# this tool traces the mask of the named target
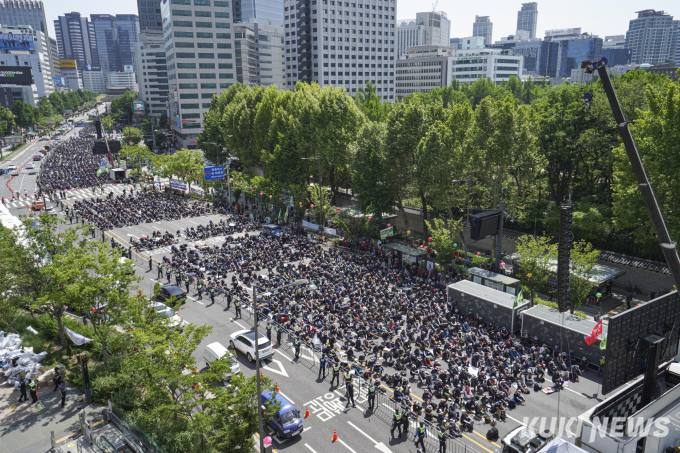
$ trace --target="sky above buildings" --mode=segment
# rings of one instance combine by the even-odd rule
[[[680,20],[680,0],[538,0],[538,14],[537,36],[542,37],[545,29],[576,27],[581,27],[583,31],[603,36],[607,35],[624,34],[628,27],[628,21],[636,16],[634,12],[644,9],[663,10]],[[472,1],[450,0],[439,0],[436,4],[436,9],[446,12],[452,23],[451,36],[463,37],[472,35],[472,25],[475,15],[489,15],[494,25],[493,39],[496,40],[503,36],[514,33],[516,25],[516,14],[521,6],[522,0],[480,0]],[[54,37],[53,21],[58,16],[71,11],[77,11],[84,15],[100,13],[116,14],[125,13],[137,14],[136,0],[118,0],[107,2],[103,0],[44,0],[50,33]],[[416,0],[398,0],[398,19],[415,18],[416,12],[431,10],[435,2],[424,2]]]

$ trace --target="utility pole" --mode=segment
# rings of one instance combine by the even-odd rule
[[[261,395],[261,368],[259,354],[258,315],[257,302],[257,292],[255,284],[253,284],[252,289],[253,323],[255,350],[256,387],[257,397],[258,433],[259,431],[259,449],[260,453],[265,453],[264,446],[264,432],[262,406]]]

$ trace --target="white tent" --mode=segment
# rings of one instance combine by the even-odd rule
[[[543,448],[538,451],[538,453],[588,453],[587,451],[579,447],[564,439],[560,438],[555,438],[546,444]]]

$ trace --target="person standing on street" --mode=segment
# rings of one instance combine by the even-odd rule
[[[438,453],[446,453],[446,444],[447,436],[444,430],[439,428],[438,435],[439,449]]]
[[[35,379],[31,379],[28,385],[28,386],[32,401],[32,405],[38,402],[37,383]]]
[[[346,395],[347,401],[346,408],[349,408],[351,402],[352,407],[356,407],[356,405],[354,399],[354,389],[352,380],[350,379],[351,380],[346,380],[345,384],[346,388]]]
[[[54,384],[53,393],[57,391],[60,383],[63,381],[63,378],[58,367],[55,367],[53,371],[54,375],[53,380]]]
[[[271,333],[272,327],[270,322],[268,322],[266,326],[266,334],[267,338],[271,343]]]
[[[325,379],[326,373],[326,365],[327,359],[325,354],[322,354],[322,355],[319,361],[319,370],[317,379],[322,381]]]
[[[162,278],[163,274],[163,265],[162,263],[158,263],[157,270],[157,280],[159,280]]]
[[[397,408],[393,415],[391,431],[391,437],[394,438],[394,433],[396,429],[398,432],[399,437],[401,438],[402,434],[402,428],[401,430],[402,422],[402,416],[401,412],[399,408]]]
[[[227,303],[225,311],[227,311],[230,309],[232,301],[232,295],[230,291],[226,293],[228,294],[227,295],[226,299]]]
[[[283,329],[280,325],[279,327],[278,325],[276,334],[277,338],[277,347],[280,347],[281,345],[283,330]]]
[[[332,374],[331,387],[333,387],[337,379],[337,382],[334,386],[339,386],[340,378],[340,372],[341,368],[339,360],[336,358],[332,368]]]
[[[294,346],[294,351],[295,353],[294,360],[299,360],[301,347],[301,342],[298,335],[297,337],[296,335],[293,346]]]
[[[151,257],[149,257],[148,262],[148,271],[151,272],[152,270],[153,262]]]
[[[421,421],[419,426],[416,428],[415,437],[415,445],[418,449],[418,451],[422,451],[425,452],[426,450],[424,445],[424,441],[426,434],[426,429],[424,424],[425,423]]]
[[[64,381],[62,380],[59,385],[59,389],[61,400],[61,408],[64,408],[65,404],[66,396],[66,386]]]
[[[20,397],[18,401],[20,403],[28,400],[27,391],[26,379],[25,378],[21,378],[19,382],[19,385]]]
[[[241,317],[241,307],[239,299],[234,301],[235,315],[234,319],[240,319]]]
[[[371,413],[375,410],[376,388],[375,382],[372,377],[368,384],[367,394],[368,396],[368,405],[369,403],[368,409]]]

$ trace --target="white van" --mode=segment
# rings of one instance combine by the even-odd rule
[[[219,359],[225,356],[229,357],[231,362],[231,373],[229,373],[227,377],[230,378],[234,374],[240,373],[240,367],[238,362],[233,355],[229,352],[227,348],[219,342],[214,342],[207,345],[204,351],[203,357],[205,361],[207,366],[215,360]]]

